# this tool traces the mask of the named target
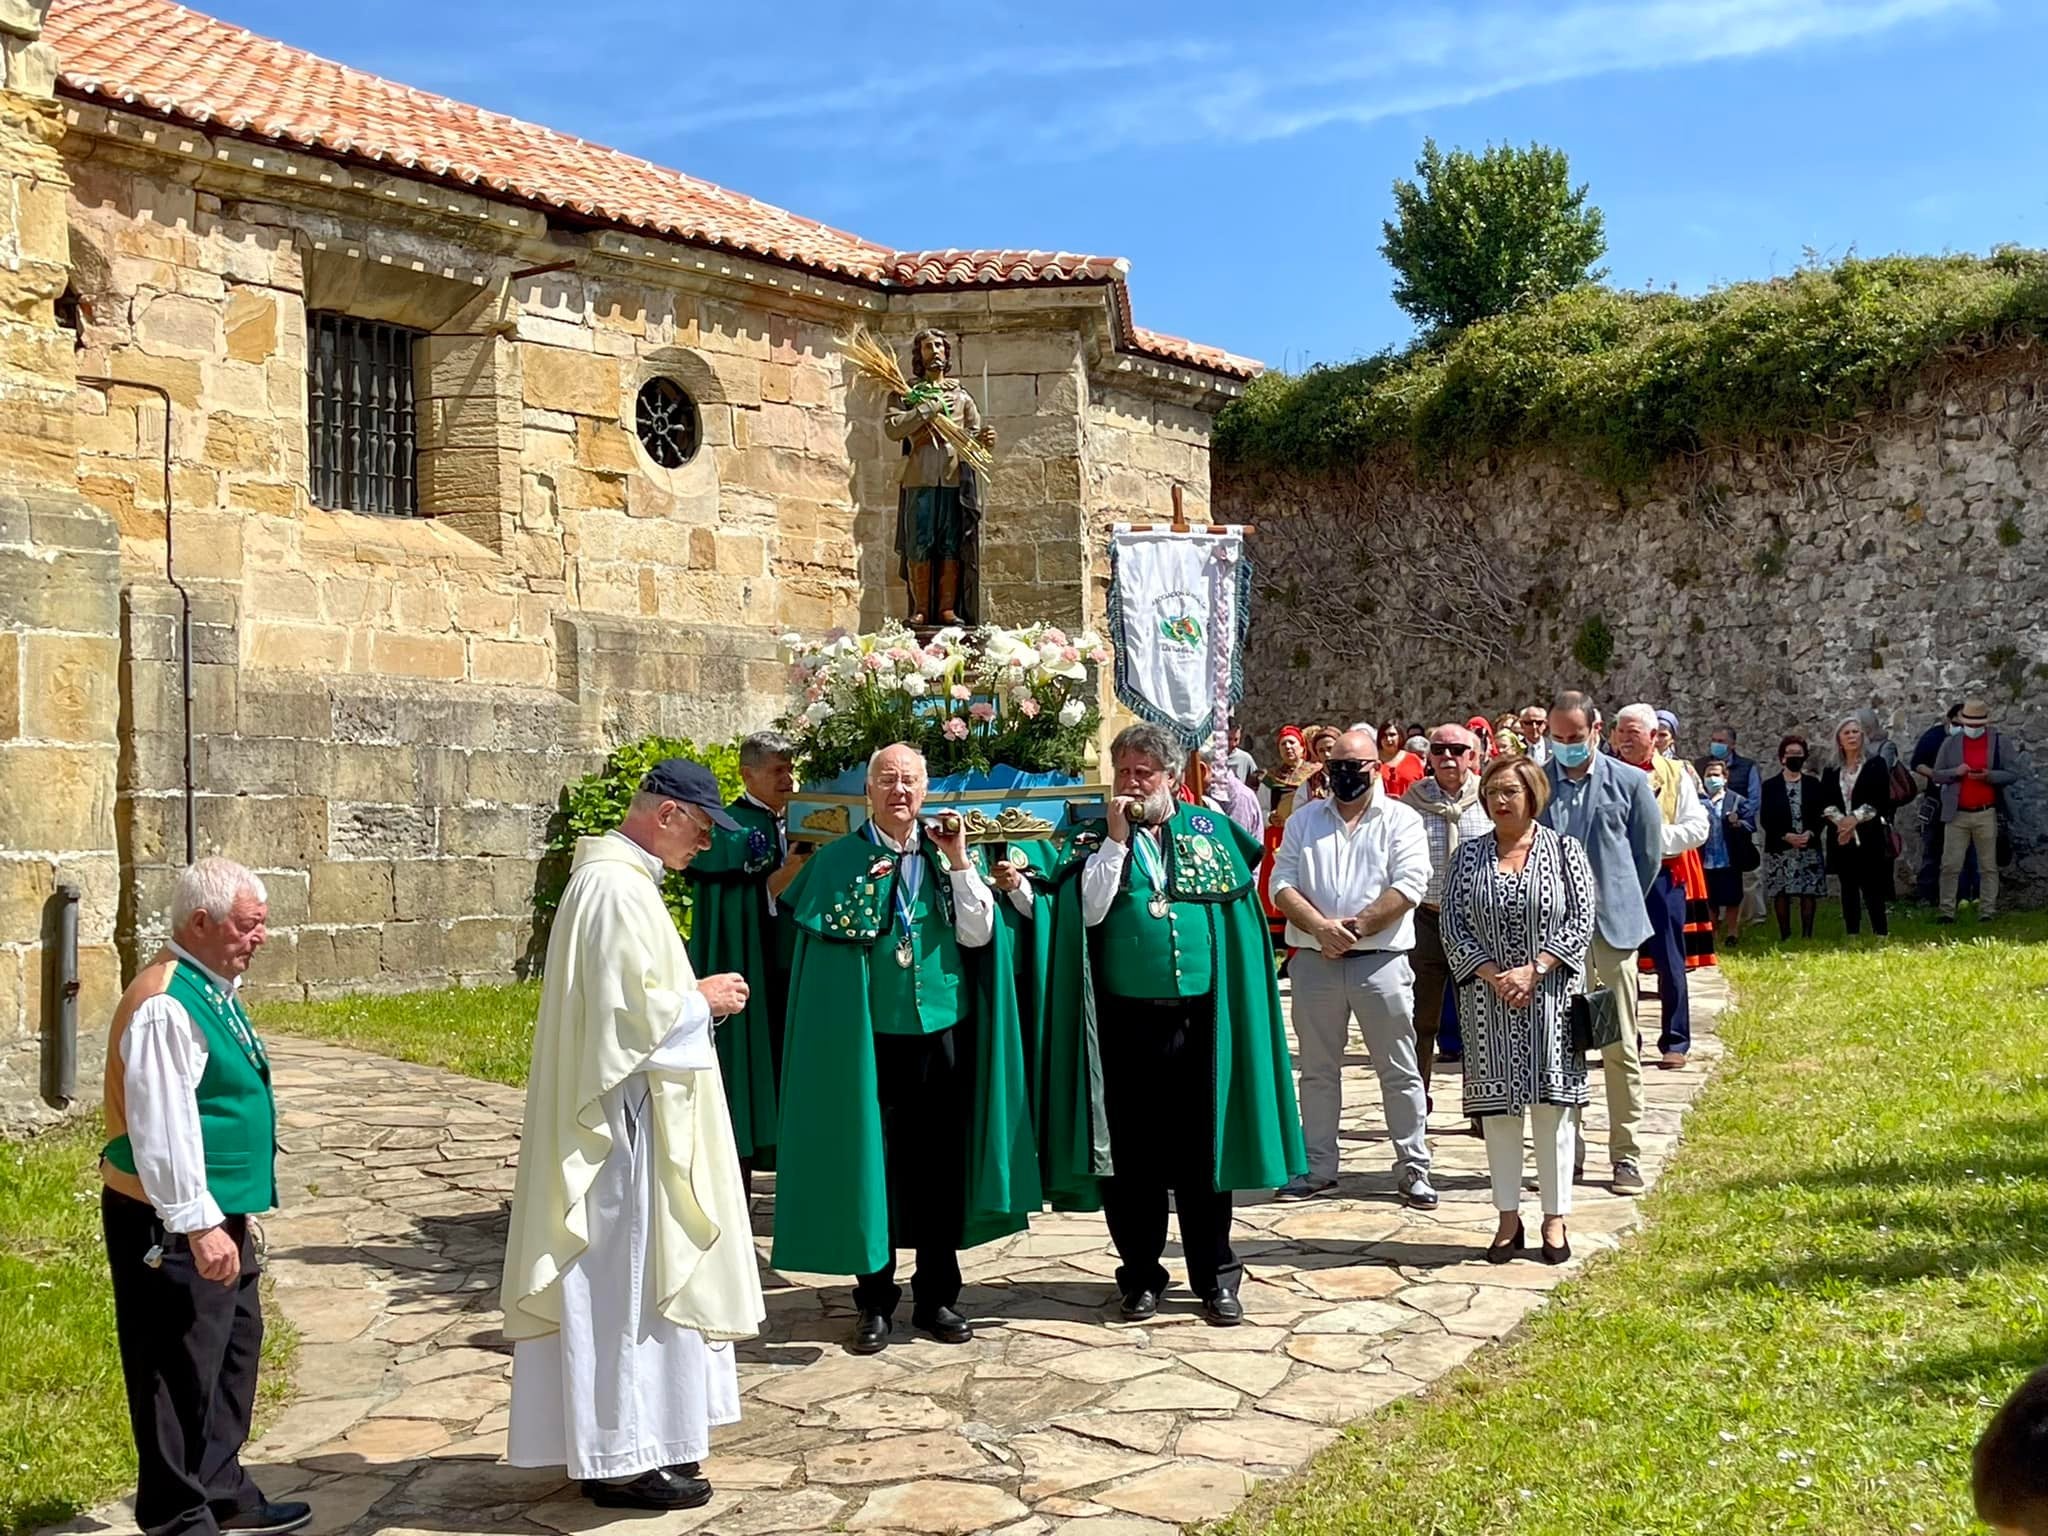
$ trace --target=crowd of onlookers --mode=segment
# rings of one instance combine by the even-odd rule
[[[1904,817],[1916,817],[1922,847],[1918,895],[1950,923],[1965,899],[1985,922],[1996,914],[2005,789],[2014,776],[1984,701],[1962,700],[1902,758],[1873,709],[1846,714],[1827,735],[1786,732],[1765,762],[1742,752],[1733,726],[1715,726],[1690,754],[1677,715],[1642,702],[1606,717],[1586,693],[1563,692],[1550,704],[1430,726],[1400,720],[1282,727],[1262,765],[1233,731],[1228,758],[1197,765],[1188,789],[1265,841],[1261,894],[1291,976],[1307,1172],[1280,1192],[1280,1199],[1312,1199],[1336,1188],[1341,1062],[1355,1021],[1380,1082],[1399,1198],[1424,1209],[1435,1204],[1427,1136],[1435,1064],[1462,1061],[1463,1114],[1486,1143],[1500,1221],[1488,1259],[1502,1263],[1529,1246],[1519,1213],[1524,1127],[1531,1133],[1543,1210],[1542,1257],[1555,1263],[1570,1252],[1564,1223],[1587,1150],[1578,1125],[1597,1059],[1608,1110],[1611,1188],[1629,1194],[1644,1188],[1639,1149],[1644,1069],[1684,1070],[1691,1046],[1690,977],[1757,923],[1774,921],[1780,940],[1812,937],[1818,903],[1837,890],[1849,934],[1887,935]],[[1654,976],[1659,1034],[1647,1053],[1637,1024],[1640,977]]]
[[[1819,903],[1835,890],[1848,933],[1887,934],[1907,825],[1919,834],[1912,899],[1952,923],[1962,903],[1974,902],[1979,921],[1992,921],[1998,910],[2000,868],[2012,860],[2004,791],[2015,776],[1986,702],[1974,697],[1956,702],[1919,736],[1904,758],[1872,707],[1846,714],[1828,740],[1788,731],[1765,762],[1742,753],[1733,726],[1716,725],[1694,756],[1685,752],[1676,715],[1656,709],[1650,739],[1656,756],[1679,763],[1704,815],[1705,835],[1698,849],[1715,944],[1738,948],[1744,927],[1774,921],[1781,939],[1811,936]],[[1274,847],[1291,811],[1328,794],[1326,761],[1343,730],[1329,725],[1286,725],[1278,731],[1268,763],[1261,764],[1233,729],[1230,776],[1263,796],[1260,826]],[[1549,712],[1539,704],[1493,717],[1476,714],[1449,729],[1471,743],[1475,771],[1502,757],[1525,756],[1540,767],[1553,760]],[[1434,731],[1418,723],[1391,720],[1350,726],[1373,734],[1383,788],[1397,799],[1428,783]],[[1618,750],[1597,713],[1592,727],[1605,756]]]

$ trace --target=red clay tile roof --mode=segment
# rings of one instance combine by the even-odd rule
[[[382,79],[161,0],[55,0],[43,31],[60,55],[60,90],[71,96],[455,184],[480,193],[540,205],[596,223],[747,254],[882,288],[1099,283],[1112,287],[1124,350],[1236,378],[1250,378],[1260,365],[1232,354],[1140,330],[1130,321],[1126,264],[1119,259],[1036,251],[899,252],[631,155]]]

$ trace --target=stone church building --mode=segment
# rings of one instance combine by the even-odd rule
[[[944,326],[1002,442],[980,550],[980,616],[995,621],[1101,622],[1107,523],[1166,516],[1176,484],[1198,518],[1209,502],[1209,424],[1258,365],[1136,325],[1123,261],[1038,251],[896,251],[633,157],[334,64],[162,0],[0,0],[0,170],[10,191],[0,209],[0,1123],[32,1112],[44,1036],[59,1015],[59,926],[77,920],[82,1033],[102,1027],[121,980],[157,942],[172,875],[191,853],[225,852],[266,874],[273,928],[250,984],[265,997],[508,977],[530,950],[536,864],[560,789],[618,743],[654,730],[715,740],[767,723],[785,703],[778,634],[875,623],[901,607],[891,549],[899,452],[880,432],[881,394],[846,363],[836,339],[862,323],[904,352],[916,328]]]

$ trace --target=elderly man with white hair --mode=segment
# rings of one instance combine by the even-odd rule
[[[267,892],[255,874],[224,858],[207,858],[181,872],[173,894],[169,941],[139,973],[120,999],[109,1030],[104,1085],[106,1144],[101,1156],[103,1228],[111,1272],[118,1342],[138,1463],[135,1521],[148,1536],[209,1536],[222,1530],[280,1536],[310,1522],[309,1505],[268,1501],[239,1461],[250,1427],[263,1331],[255,1216],[276,1204],[274,1106],[268,1059],[237,991],[266,934]]]
[[[825,845],[807,861],[783,900],[797,927],[787,1012],[772,1264],[781,1271],[855,1275],[853,1354],[872,1354],[888,1347],[902,1290],[895,1275],[898,1248],[915,1250],[912,1323],[943,1344],[972,1340],[972,1324],[954,1308],[963,1287],[957,1252],[1023,1228],[1042,1204],[1009,925],[998,921],[992,889],[1021,890],[1021,876],[1005,863],[984,874],[968,850],[961,816],[920,820],[929,782],[925,760],[915,748],[899,743],[874,753],[867,772],[868,817],[860,829]]]

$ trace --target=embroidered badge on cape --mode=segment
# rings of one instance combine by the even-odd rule
[[[1189,824],[1193,831],[1205,835],[1213,834],[1215,830],[1215,823],[1209,816],[1199,813],[1191,816]]]

